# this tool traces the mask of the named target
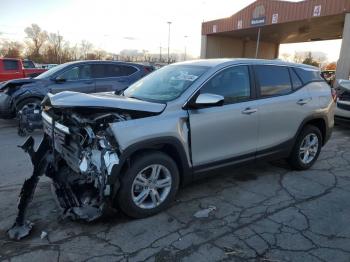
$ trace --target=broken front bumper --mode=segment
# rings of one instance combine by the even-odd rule
[[[40,176],[45,175],[51,179],[53,184],[58,202],[63,211],[64,217],[68,217],[74,220],[83,220],[88,222],[93,221],[112,211],[114,214],[113,204],[113,200],[117,187],[115,183],[111,185],[110,178],[114,168],[119,164],[119,159],[116,153],[111,151],[107,146],[101,146],[101,151],[95,150],[81,152],[79,158],[79,164],[76,163],[77,159],[73,160],[71,164],[68,160],[70,156],[63,153],[67,150],[65,143],[68,138],[64,136],[70,134],[69,128],[55,121],[43,113],[44,127],[45,134],[36,152],[34,149],[34,139],[30,136],[21,147],[26,152],[29,154],[33,165],[33,172],[31,177],[24,182],[19,198],[18,213],[14,225],[8,231],[9,238],[18,240],[28,235],[32,228],[33,224],[24,217],[29,204],[32,199],[39,180]],[[73,154],[77,152],[70,152]]]

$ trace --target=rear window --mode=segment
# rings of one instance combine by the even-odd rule
[[[293,68],[299,77],[300,77],[304,84],[311,82],[318,81],[323,81],[323,79],[319,70],[314,69],[310,68]]]
[[[267,66],[264,65],[260,66],[255,66],[255,72],[258,79],[259,84],[260,88],[260,95],[263,97],[267,97],[271,96],[282,95],[290,93],[292,90],[292,88],[288,68],[281,66]]]
[[[18,70],[19,68],[19,64],[17,60],[3,60],[4,66],[4,70]]]
[[[23,63],[23,67],[27,69],[30,68],[35,68],[35,66],[33,62],[28,60],[25,60],[21,63]]]

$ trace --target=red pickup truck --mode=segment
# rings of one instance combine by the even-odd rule
[[[46,71],[46,69],[42,69],[36,68],[33,62],[29,60],[25,60],[9,58],[0,58],[0,82],[15,79],[22,78],[33,77],[37,76],[45,71]]]

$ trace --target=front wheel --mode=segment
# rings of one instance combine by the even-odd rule
[[[179,186],[179,174],[177,166],[173,159],[161,152],[154,151],[143,154],[135,158],[135,160],[131,162],[131,167],[123,175],[121,179],[121,183],[117,198],[120,209],[128,216],[136,218],[142,218],[156,214],[165,209],[174,199]]]
[[[36,98],[28,98],[18,103],[18,105],[16,107],[16,114],[18,118],[18,116],[20,111],[27,106],[31,107],[32,108],[36,107],[40,107],[41,103],[41,100]]]
[[[297,139],[295,145],[291,154],[288,159],[288,161],[293,169],[300,170],[305,170],[310,168],[314,164],[318,157],[320,153],[322,145],[322,136],[320,130],[316,127],[311,125],[307,125],[309,126],[304,127]]]

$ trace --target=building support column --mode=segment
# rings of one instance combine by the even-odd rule
[[[207,37],[206,35],[202,35],[201,40],[201,51],[200,58],[202,59],[206,59],[207,57]]]
[[[350,69],[350,13],[346,13],[343,33],[343,37],[340,54],[339,59],[337,63],[336,75],[336,79],[349,79]]]
[[[275,45],[275,50],[274,59],[277,59],[279,56],[279,51],[280,45],[281,44],[277,43]]]

